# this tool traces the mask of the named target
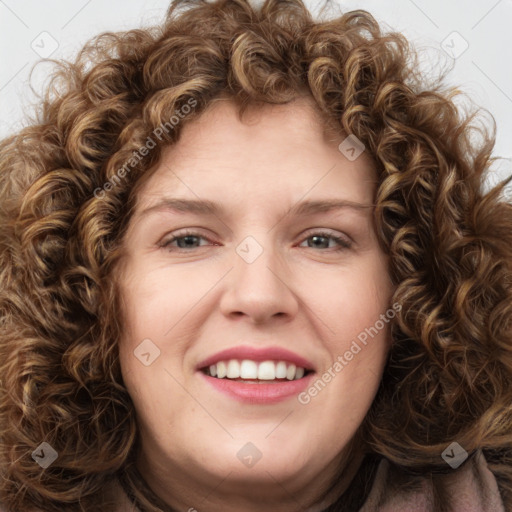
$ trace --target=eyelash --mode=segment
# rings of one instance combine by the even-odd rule
[[[319,231],[311,234],[302,240],[303,241],[313,237],[318,236],[332,239],[340,245],[336,248],[327,248],[323,251],[332,250],[335,252],[340,252],[351,248],[353,243],[344,238],[336,236],[331,233],[324,231]],[[188,236],[192,236],[206,240],[212,241],[198,233],[193,231],[186,230],[176,234],[172,238],[161,243],[160,247],[169,251],[176,252],[190,252],[190,250],[176,247],[170,247],[170,244],[180,239],[185,238]],[[200,247],[193,247],[190,249],[196,249]]]

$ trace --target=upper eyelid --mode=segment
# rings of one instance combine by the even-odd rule
[[[187,234],[194,235],[198,235],[205,238],[211,238],[210,236],[203,233],[203,228],[191,227],[193,228],[180,228],[172,232],[166,234],[164,237],[168,236],[172,238],[173,237],[177,237],[186,236]],[[338,231],[333,228],[317,227],[308,228],[302,232],[301,236],[310,233],[316,233],[321,232],[334,235],[333,236],[341,235],[350,238],[348,234],[343,231]]]

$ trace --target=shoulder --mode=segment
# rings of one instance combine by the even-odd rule
[[[470,461],[451,473],[440,475],[445,492],[450,501],[453,512],[505,512],[503,501],[494,475],[489,469],[484,456],[480,450]],[[365,503],[359,512],[430,512],[434,510],[434,487],[431,478],[423,477],[411,477],[407,485],[398,485],[396,476],[389,461],[383,458],[379,465],[373,486]]]

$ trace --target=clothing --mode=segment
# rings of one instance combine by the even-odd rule
[[[402,486],[398,491],[395,474],[391,464],[385,459],[379,459],[373,472],[367,463],[366,472],[370,477],[370,491],[363,496],[364,505],[353,509],[347,508],[347,502],[357,503],[357,499],[352,502],[352,497],[342,498],[325,510],[325,512],[437,512],[434,504],[432,481],[425,477],[418,478],[418,485],[413,486],[408,491]],[[456,470],[441,477],[447,487],[447,494],[453,499],[451,512],[506,512],[497,484],[496,479],[488,468],[484,455],[479,451],[473,459],[468,461]],[[117,512],[142,512],[130,500],[119,484],[119,495],[121,502]]]
[[[494,475],[488,468],[485,458],[482,453],[478,452],[473,460],[450,473],[442,477],[448,485],[448,493],[453,499],[451,512],[506,512]],[[390,491],[393,485],[389,462],[383,459],[380,464],[370,493],[364,505],[359,512],[437,512],[433,503],[432,481],[426,478],[421,479],[421,488],[414,491],[397,493]]]

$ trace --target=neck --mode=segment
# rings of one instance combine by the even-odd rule
[[[270,509],[276,512],[296,512],[297,508],[309,512],[321,512],[337,500],[349,486],[361,465],[364,455],[361,449],[354,449],[361,446],[359,441],[354,440],[339,456],[328,463],[321,474],[303,476],[303,471],[293,479],[279,481],[268,472],[267,477],[256,482],[238,479],[231,473],[213,483],[207,474],[205,479],[196,471],[191,472],[182,467],[160,467],[152,463],[140,452],[136,465],[137,469],[143,480],[136,483],[136,488],[147,487],[156,496],[149,502],[157,500],[168,505],[167,511],[177,510],[219,512],[235,512],[241,509],[248,512],[262,512]]]

